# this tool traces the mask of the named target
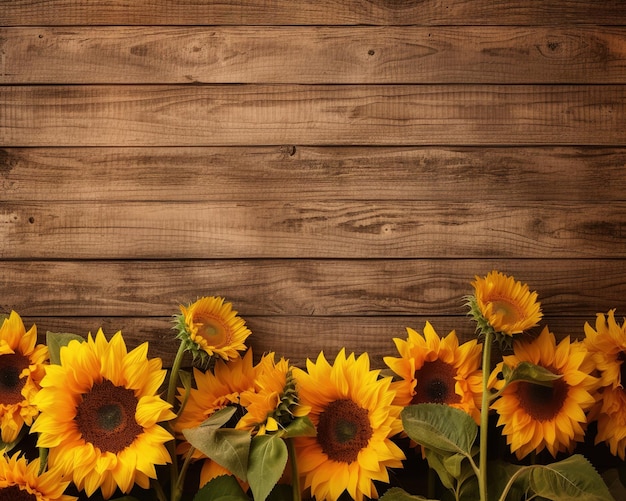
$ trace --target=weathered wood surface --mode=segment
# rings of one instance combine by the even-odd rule
[[[281,260],[159,261],[66,261],[0,262],[0,286],[12,293],[3,295],[0,305],[4,311],[16,308],[28,322],[37,324],[42,340],[46,331],[86,334],[102,327],[107,335],[121,329],[130,346],[149,340],[152,354],[170,364],[175,353],[172,349],[172,315],[179,312],[178,305],[194,299],[210,285],[212,293],[225,295],[232,301],[253,332],[251,343],[257,353],[273,351],[299,364],[323,350],[332,356],[343,346],[352,351],[368,351],[379,367],[385,355],[394,355],[392,337],[405,337],[406,326],[421,330],[428,319],[442,336],[454,328],[462,340],[471,339],[475,325],[465,315],[464,296],[471,292],[470,282],[475,274],[481,275],[496,267],[525,278],[539,293],[545,315],[544,322],[558,336],[583,337],[585,321],[594,325],[595,315],[621,305],[626,294],[626,264],[622,260],[296,260],[287,265]]]
[[[626,15],[623,0],[554,0],[542,2],[522,0],[456,0],[444,2],[437,0],[321,0],[313,2],[305,0],[240,0],[235,2],[202,0],[134,0],[121,3],[110,0],[11,0],[0,3],[0,18],[3,25],[156,25],[350,25],[355,24],[408,25],[460,25],[467,24],[490,25],[530,25],[591,24],[626,25]]]
[[[115,27],[0,28],[0,37],[3,54],[0,83],[86,84],[189,83],[294,83],[315,84],[338,83],[346,84],[485,83],[611,83],[622,84],[626,79],[626,29],[622,27],[500,27],[473,26],[435,27],[266,27],[260,30],[256,27]]]
[[[485,201],[473,203],[406,201],[373,202],[327,201],[319,203],[251,202],[178,203],[138,202],[3,203],[0,208],[0,240],[13,242],[0,252],[0,257],[17,259],[21,257],[70,259],[227,258],[450,258],[483,257],[547,258],[556,254],[562,258],[626,257],[626,202],[599,203],[527,202],[516,204]]]
[[[44,331],[94,332],[101,324],[109,334],[121,328],[132,346],[150,340],[151,352],[172,363],[171,316],[180,304],[204,295],[224,295],[249,323],[256,353],[273,350],[299,364],[322,349],[332,356],[343,346],[352,351],[369,351],[378,367],[394,350],[391,339],[430,320],[441,335],[455,328],[464,340],[474,334],[463,303],[473,277],[497,269],[515,276],[539,292],[548,324],[558,336],[581,336],[583,323],[614,307],[619,318],[626,313],[626,3],[621,0],[531,2],[527,0],[319,0],[165,1],[13,0],[0,6],[0,312],[13,308]]]
[[[102,201],[221,202],[270,200],[289,202],[351,200],[390,201],[491,202],[568,201],[573,202],[626,201],[626,148],[555,147],[322,147],[292,146],[238,147],[75,148],[0,148],[0,184],[5,202]]]
[[[626,262],[622,259],[559,259],[342,259],[158,260],[21,260],[0,262],[1,287],[12,294],[2,294],[0,305],[5,311],[12,308],[28,316],[162,316],[170,314],[181,303],[192,301],[209,289],[211,293],[228,297],[243,316],[383,316],[408,315],[465,316],[464,297],[471,292],[470,283],[476,275],[482,276],[495,268],[523,278],[532,290],[537,290],[545,310],[550,316],[594,316],[611,308],[623,307],[626,294]]]
[[[315,359],[321,350],[328,359],[334,358],[341,348],[359,354],[367,351],[374,367],[384,367],[383,356],[399,356],[392,339],[396,338],[407,339],[406,327],[422,332],[427,320],[441,337],[454,330],[461,342],[475,338],[475,324],[467,317],[430,315],[426,316],[407,315],[403,316],[351,317],[329,316],[259,316],[251,315],[244,318],[252,333],[247,344],[251,346],[257,359],[264,353],[275,352],[278,357],[285,357],[292,363],[303,367],[307,359]],[[94,334],[101,328],[108,338],[120,330],[128,346],[136,346],[149,339],[149,357],[161,357],[165,366],[171,366],[175,355],[172,345],[174,336],[172,316],[156,317],[74,317],[70,316],[50,317],[25,316],[23,319],[28,328],[35,324],[42,343],[47,332],[70,332],[86,337],[90,333]],[[573,339],[583,339],[585,322],[595,327],[595,314],[584,316],[546,316],[543,322],[559,339],[569,335]],[[172,315],[179,313],[176,305],[171,306]],[[191,360],[187,359],[185,363],[190,364]]]
[[[0,142],[6,146],[143,146],[304,144],[309,145],[417,145],[433,144],[482,145],[506,144],[626,145],[626,85],[569,85],[557,86],[527,85],[372,85],[364,86],[342,85],[250,85],[141,86],[6,86],[0,97]]]

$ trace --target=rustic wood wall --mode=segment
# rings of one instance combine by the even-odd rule
[[[170,363],[174,353],[170,320],[180,304],[204,295],[223,295],[234,304],[254,332],[250,340],[257,352],[273,350],[299,364],[322,349],[332,357],[342,345],[352,352],[369,351],[378,367],[393,350],[392,337],[405,337],[405,326],[421,329],[429,319],[441,335],[454,328],[465,339],[474,333],[463,303],[472,279],[495,268],[521,279],[539,292],[548,325],[558,335],[581,336],[584,322],[611,308],[626,316],[626,2],[619,0],[445,0],[242,0],[226,2],[187,0],[12,0],[0,4],[0,311],[16,310],[43,335],[47,330],[86,333],[101,326],[110,334],[121,328],[130,346],[149,339],[152,353]]]

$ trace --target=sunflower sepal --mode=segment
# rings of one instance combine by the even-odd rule
[[[61,365],[61,358],[60,356],[61,348],[68,345],[71,341],[75,340],[79,342],[86,342],[85,338],[79,335],[71,333],[57,333],[48,331],[46,334],[46,344],[48,348],[50,364]]]

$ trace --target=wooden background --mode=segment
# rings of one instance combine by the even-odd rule
[[[375,366],[382,366],[382,356],[395,354],[392,337],[404,337],[407,325],[420,330],[428,319],[442,336],[453,328],[465,340],[474,334],[463,303],[473,278],[495,269],[511,274],[539,292],[548,326],[559,336],[582,336],[584,322],[614,307],[619,318],[626,316],[626,1],[445,0],[243,0],[227,2],[188,0],[2,0],[0,14],[0,311],[16,310],[40,331],[94,332],[102,325],[108,335],[121,328],[130,347],[148,339],[151,353],[170,364],[175,351],[170,322],[179,305],[203,295],[224,295],[249,323],[255,353],[272,350],[298,364],[322,350],[331,357],[344,345],[349,351],[370,351]]]

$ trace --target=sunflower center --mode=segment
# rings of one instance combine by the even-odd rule
[[[194,324],[197,328],[197,335],[206,341],[211,346],[221,346],[229,343],[229,330],[219,319],[207,315],[203,315],[194,319]]]
[[[135,421],[135,413],[138,401],[132,390],[115,385],[110,381],[104,380],[100,383],[94,384],[90,392],[83,395],[83,399],[78,406],[75,420],[84,440],[91,443],[102,451],[106,451],[116,454],[132,444],[136,437],[143,432],[143,428]]]
[[[319,418],[317,439],[324,453],[332,460],[347,463],[351,463],[357,460],[358,454],[362,449],[366,447],[373,433],[369,420],[368,412],[350,399],[341,399],[329,403],[321,414]]]
[[[26,382],[26,378],[20,378],[21,372],[29,366],[29,358],[19,354],[15,353],[0,356],[0,403],[7,405],[16,404],[24,400],[21,391]]]
[[[37,497],[33,494],[21,489],[15,485],[5,487],[0,489],[0,501],[37,501]]]
[[[517,304],[511,302],[505,299],[499,298],[492,298],[491,301],[493,313],[502,319],[501,321],[505,324],[512,324],[524,319],[524,312],[519,308]]]
[[[560,378],[552,382],[552,386],[546,386],[528,382],[519,381],[516,392],[521,408],[536,421],[545,421],[553,419],[561,410],[568,393],[568,384]]]
[[[415,372],[415,378],[417,381],[414,395],[411,402],[412,404],[427,403],[433,403],[452,404],[461,402],[461,397],[455,391],[455,378],[456,372],[453,366],[440,360],[436,360],[429,362],[425,362],[421,368]]]

